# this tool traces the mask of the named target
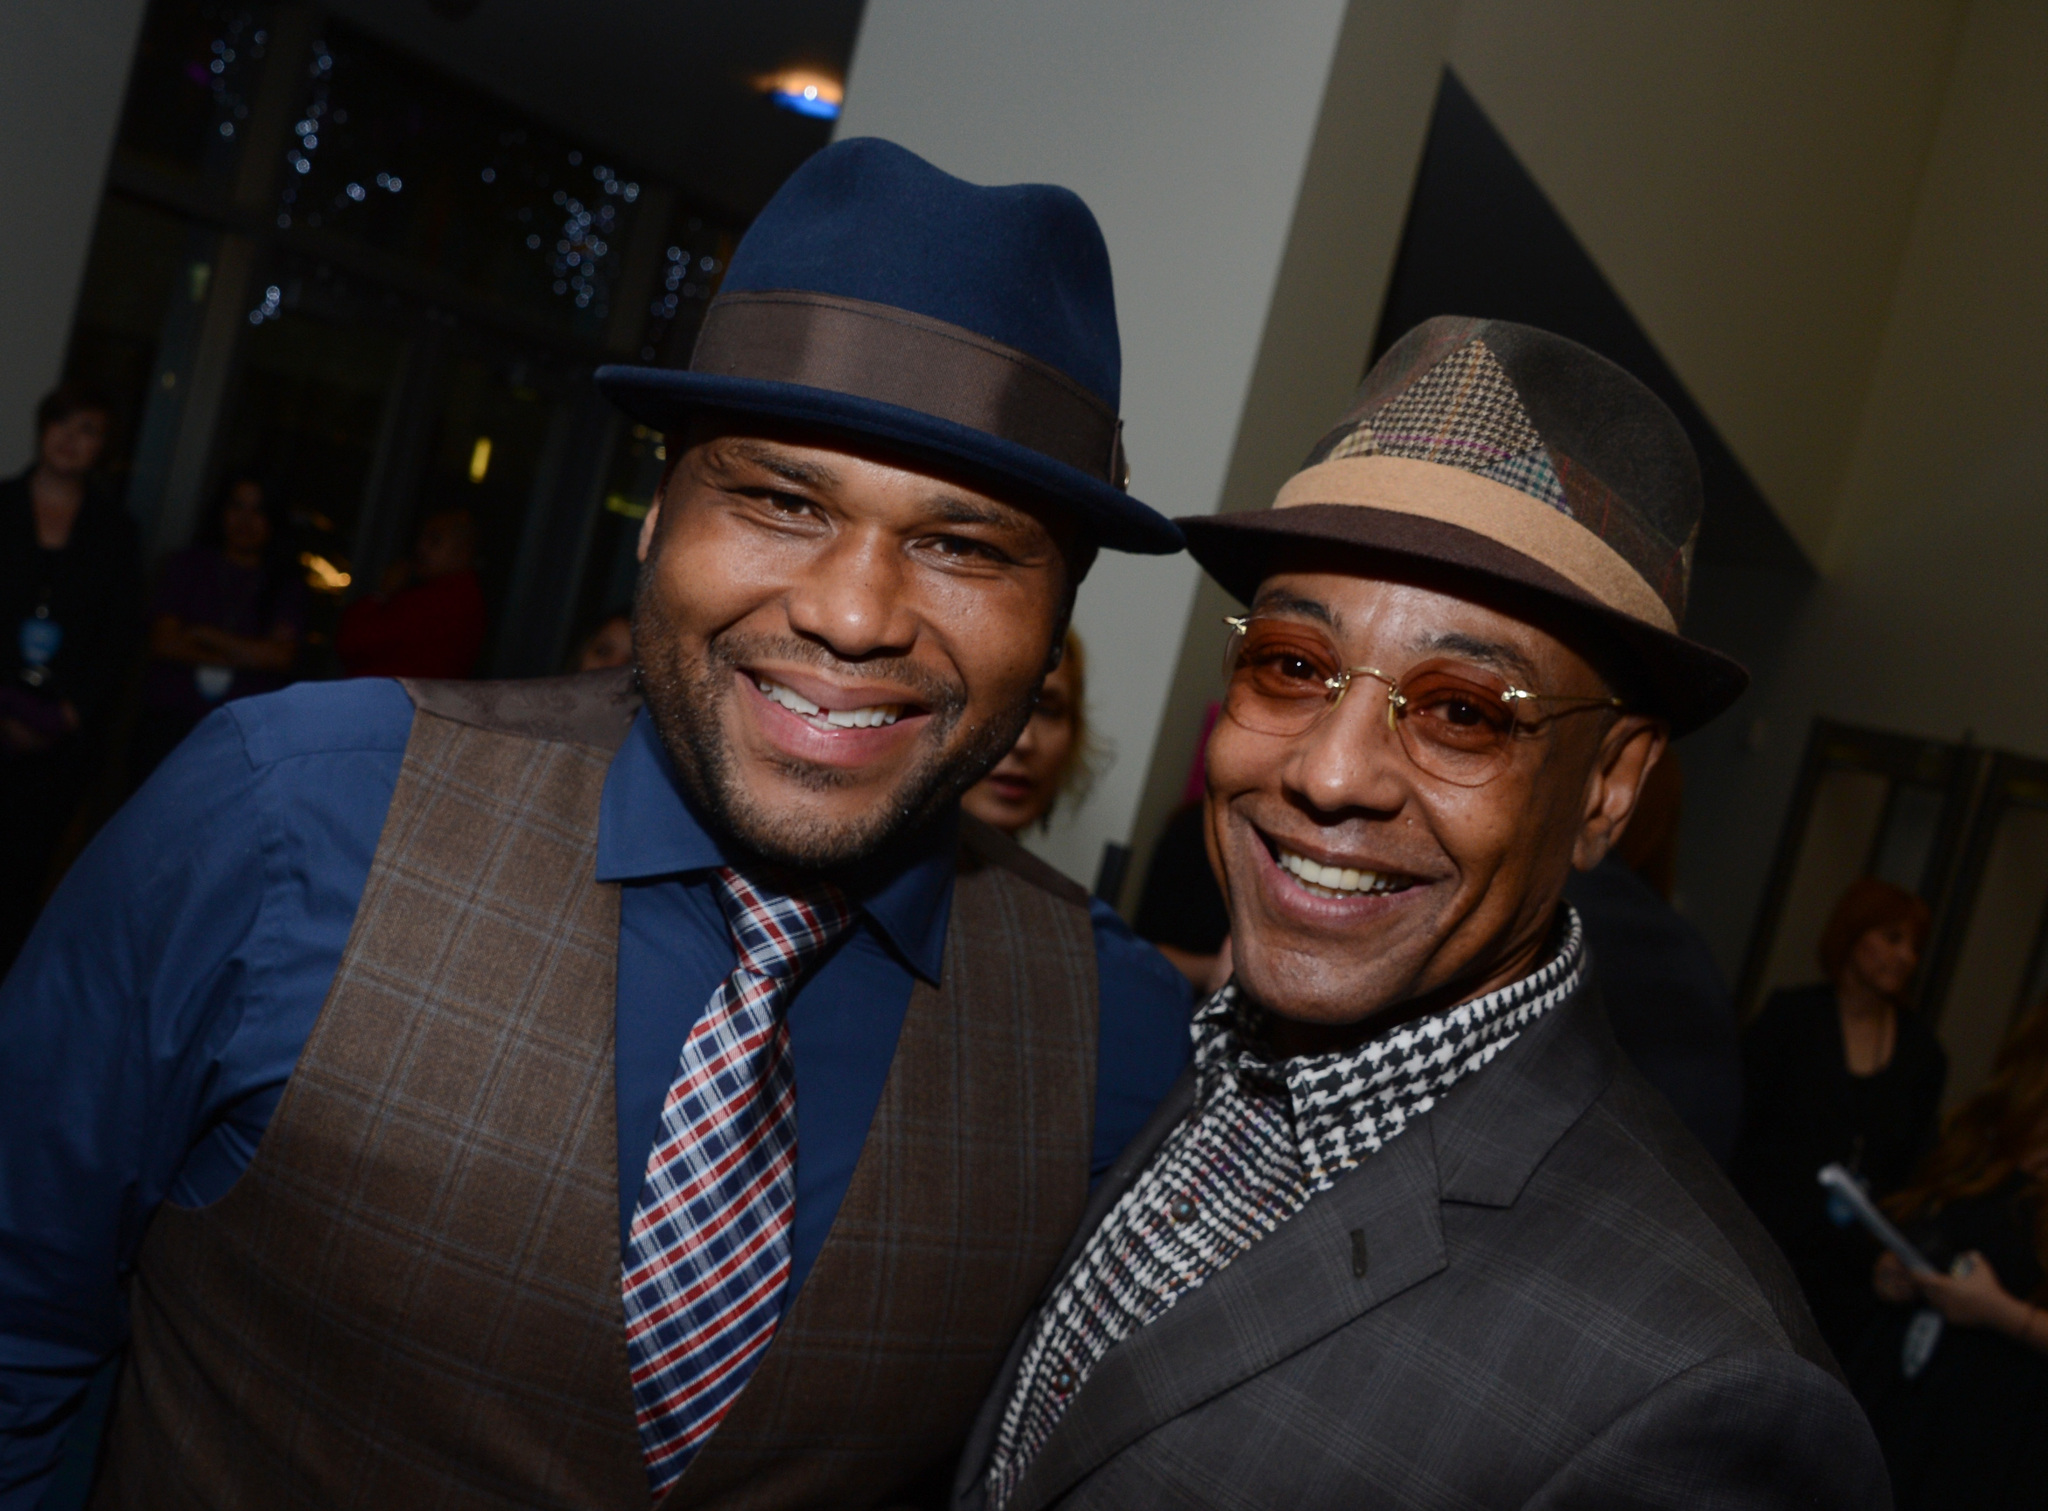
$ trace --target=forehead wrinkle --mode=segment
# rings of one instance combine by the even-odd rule
[[[749,438],[729,438],[728,448],[731,453],[792,483],[822,488],[836,487],[840,481],[840,475],[826,463],[793,454],[771,442]]]
[[[933,514],[944,523],[959,525],[979,525],[1001,528],[1016,528],[1031,518],[1024,511],[990,500],[974,500],[951,492],[942,492],[931,496],[927,502]]]
[[[1341,617],[1322,601],[1304,596],[1284,588],[1268,586],[1257,594],[1251,607],[1252,613],[1280,612],[1289,613],[1311,620],[1335,632],[1341,627]]]
[[[1453,655],[1528,680],[1535,676],[1535,667],[1524,655],[1508,644],[1454,631],[1445,631],[1426,636],[1418,645],[1418,649],[1427,654]]]

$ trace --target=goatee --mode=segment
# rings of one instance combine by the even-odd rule
[[[694,663],[684,656],[678,627],[660,597],[650,559],[640,576],[633,611],[635,671],[660,740],[679,779],[702,816],[727,837],[774,865],[806,871],[838,870],[882,853],[927,824],[998,763],[1021,734],[1032,712],[1031,695],[979,725],[962,729],[967,701],[966,689],[905,658],[845,663],[815,643],[792,636],[722,635],[714,637]],[[770,658],[843,676],[882,678],[908,689],[926,709],[921,755],[893,793],[854,819],[832,826],[755,801],[739,777],[721,718],[743,664]],[[778,775],[812,790],[825,791],[857,780],[857,773],[790,759],[778,763]]]

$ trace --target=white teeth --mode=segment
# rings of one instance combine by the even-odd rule
[[[1277,848],[1278,863],[1303,883],[1305,887],[1318,895],[1338,896],[1387,892],[1402,889],[1398,878],[1371,871],[1326,865],[1283,848]]]
[[[769,698],[802,715],[815,717],[821,713],[821,707],[791,689],[765,679],[757,679],[757,686]]]
[[[903,705],[878,705],[864,708],[827,710],[789,688],[764,678],[756,677],[756,686],[769,699],[817,723],[836,728],[864,728],[890,725],[899,720]]]

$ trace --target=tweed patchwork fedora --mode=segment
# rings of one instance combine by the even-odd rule
[[[693,411],[712,409],[802,422],[874,439],[1014,484],[1073,512],[1103,547],[1143,553],[1171,554],[1184,543],[1174,524],[1128,494],[1119,415],[1120,353],[1108,250],[1092,213],[1072,191],[1049,185],[975,186],[943,172],[898,145],[857,137],[821,149],[788,179],[743,236],[700,329],[687,369],[606,365],[595,374],[600,388],[628,414],[663,432],[679,428]]]
[[[1711,719],[1741,695],[1749,676],[1737,662],[1681,634],[1703,500],[1698,461],[1677,419],[1655,395],[1625,370],[1575,342],[1522,324],[1445,316],[1427,321],[1404,336],[1368,373],[1350,409],[1281,489],[1271,509],[1180,520],[1194,558],[1228,591],[1248,602],[1279,552],[1309,543],[1339,544],[1435,564],[1552,600],[1575,622],[1626,656],[1635,675],[1632,694],[1684,734]]]

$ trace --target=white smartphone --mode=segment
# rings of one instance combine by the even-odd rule
[[[1925,1273],[1940,1273],[1937,1269],[1896,1227],[1874,1204],[1855,1177],[1840,1163],[1829,1163],[1818,1172],[1818,1182],[1846,1203],[1859,1222],[1883,1245],[1894,1253],[1909,1269]]]

